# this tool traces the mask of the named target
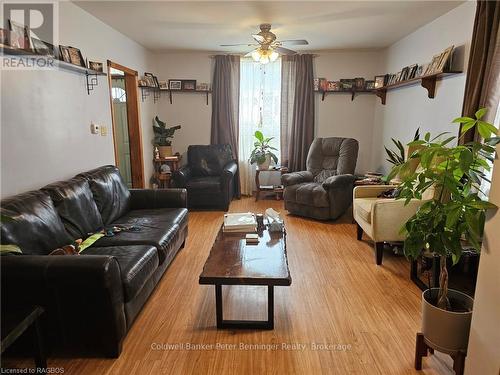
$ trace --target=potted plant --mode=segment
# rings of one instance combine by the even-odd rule
[[[405,148],[401,141],[390,138],[396,147],[396,150],[391,150],[384,146],[387,156],[386,161],[394,166],[398,166],[406,162],[410,155],[420,147],[416,145],[411,146],[407,145]],[[384,181],[396,184],[401,182],[402,178],[399,173],[392,178],[392,180],[389,180],[384,177]],[[412,159],[411,170],[413,171],[417,168],[418,164],[418,159]],[[420,139],[420,130],[418,127],[413,137],[413,141],[416,141]]]
[[[489,169],[495,153],[495,147],[500,141],[500,137],[496,136],[498,131],[493,125],[482,120],[486,110],[481,108],[475,114],[475,118],[463,117],[455,119],[454,123],[463,124],[458,141],[454,136],[439,140],[446,132],[432,138],[429,132],[425,134],[424,139],[412,141],[408,145],[418,147],[405,162],[393,167],[388,177],[398,175],[403,176],[399,189],[398,199],[405,199],[407,204],[413,198],[421,199],[424,192],[432,186],[435,190],[434,198],[423,204],[416,213],[403,225],[402,232],[406,233],[403,251],[408,258],[415,259],[422,255],[434,254],[440,257],[440,272],[439,287],[426,290],[422,295],[422,334],[436,349],[446,352],[466,350],[467,346],[473,305],[472,298],[456,290],[448,289],[447,258],[451,256],[453,265],[457,263],[462,254],[464,240],[480,252],[481,242],[485,219],[485,211],[496,206],[480,197],[481,180],[486,179],[484,171]],[[476,127],[483,140],[470,142],[462,145],[458,142],[464,135],[466,131]],[[419,168],[412,171],[411,164],[413,160],[419,160]],[[456,140],[458,145],[451,146]]]
[[[265,138],[261,131],[256,131],[254,135],[256,140],[254,143],[254,148],[251,153],[249,160],[251,164],[257,164],[260,169],[269,169],[270,164],[272,159],[276,164],[278,161],[278,157],[271,151],[277,149],[269,145],[270,141],[275,138]]]
[[[161,159],[172,155],[171,139],[173,138],[175,131],[181,128],[181,125],[168,128],[166,127],[166,123],[162,121],[156,116],[154,120],[153,126],[154,136],[153,144],[158,147],[159,152]]]

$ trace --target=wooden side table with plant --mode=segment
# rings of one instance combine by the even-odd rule
[[[175,131],[181,129],[180,125],[168,128],[167,129],[166,123],[162,121],[156,115],[154,125],[153,123],[154,138],[153,142],[155,147],[157,147],[159,151],[159,157],[162,158],[173,156],[171,144]]]
[[[269,172],[278,171],[282,174],[287,172],[289,169],[282,167],[278,167],[270,168],[271,162],[272,160],[276,165],[278,162],[278,157],[272,152],[278,150],[269,144],[275,137],[264,137],[263,133],[257,130],[254,135],[255,139],[254,146],[249,159],[251,165],[256,164],[255,185],[256,183],[256,201],[258,200],[261,192],[272,192],[276,194],[277,200],[283,192],[283,186],[264,186],[260,185],[260,172]]]
[[[155,116],[153,125],[154,137],[153,143],[154,145],[154,155],[153,157],[154,173],[152,181],[161,188],[166,188],[170,187],[171,174],[178,169],[180,158],[180,154],[173,155],[172,148],[172,140],[176,130],[182,129],[180,125],[167,128],[166,123],[160,120],[158,116]],[[169,173],[163,171],[164,166],[168,166]]]
[[[421,359],[430,351],[436,350],[451,355],[455,363],[454,367],[458,375],[463,372],[472,314],[473,299],[462,292],[448,288],[448,272],[446,266],[447,255],[451,257],[455,265],[463,254],[463,241],[471,245],[476,251],[480,251],[486,210],[497,207],[480,197],[481,180],[486,179],[484,171],[489,171],[495,154],[495,147],[500,141],[496,127],[482,120],[486,112],[484,108],[475,112],[475,118],[459,117],[452,122],[462,124],[459,138],[452,136],[440,141],[444,133],[432,138],[430,133],[426,133],[424,139],[411,141],[408,146],[417,146],[417,150],[412,153],[406,161],[394,167],[388,177],[400,176],[401,180],[399,198],[408,202],[414,198],[421,198],[424,192],[433,186],[437,193],[434,198],[423,204],[413,217],[408,220],[402,229],[406,234],[403,248],[405,255],[413,260],[424,254],[439,255],[440,262],[439,288],[430,288],[422,293],[422,332],[417,333],[415,360],[415,369],[421,369]],[[459,144],[467,130],[476,128],[483,140]],[[417,170],[412,171],[411,165],[416,159],[421,164]],[[448,146],[457,141],[457,146]]]

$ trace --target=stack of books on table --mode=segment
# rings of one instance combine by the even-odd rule
[[[224,219],[223,232],[232,233],[255,233],[257,230],[257,222],[255,214],[250,212],[245,213],[229,213],[224,215]]]

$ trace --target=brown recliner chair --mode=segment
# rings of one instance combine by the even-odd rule
[[[282,175],[282,183],[284,187],[284,195],[285,207],[290,213],[321,220],[335,219],[341,216],[349,207],[352,203],[352,192],[355,179],[354,173],[358,154],[358,141],[350,138],[329,137],[331,138],[316,138],[311,145],[307,158],[307,170]]]

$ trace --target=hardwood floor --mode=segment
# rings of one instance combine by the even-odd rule
[[[376,266],[372,242],[356,240],[356,229],[349,214],[337,222],[325,223],[287,215],[281,201],[263,200],[255,203],[253,198],[245,198],[231,203],[231,212],[262,212],[269,206],[284,213],[287,230],[287,246],[292,283],[290,287],[275,287],[275,329],[271,331],[231,331],[215,329],[215,294],[213,286],[198,285],[198,278],[216,234],[222,222],[222,212],[191,212],[189,219],[189,234],[186,246],[177,256],[149,300],[126,338],[121,356],[117,359],[49,359],[49,367],[64,367],[64,374],[264,374],[452,374],[451,363],[446,356],[438,354],[425,358],[422,372],[413,371],[415,336],[420,326],[420,291],[409,279],[409,264],[404,257],[397,257],[386,251],[382,266]],[[264,319],[266,310],[266,287],[224,287],[225,318]],[[184,350],[168,350],[168,344],[185,344]],[[240,344],[262,345],[252,350],[240,348]],[[188,350],[187,344],[207,346],[196,350]],[[329,345],[316,349],[313,344]]]

